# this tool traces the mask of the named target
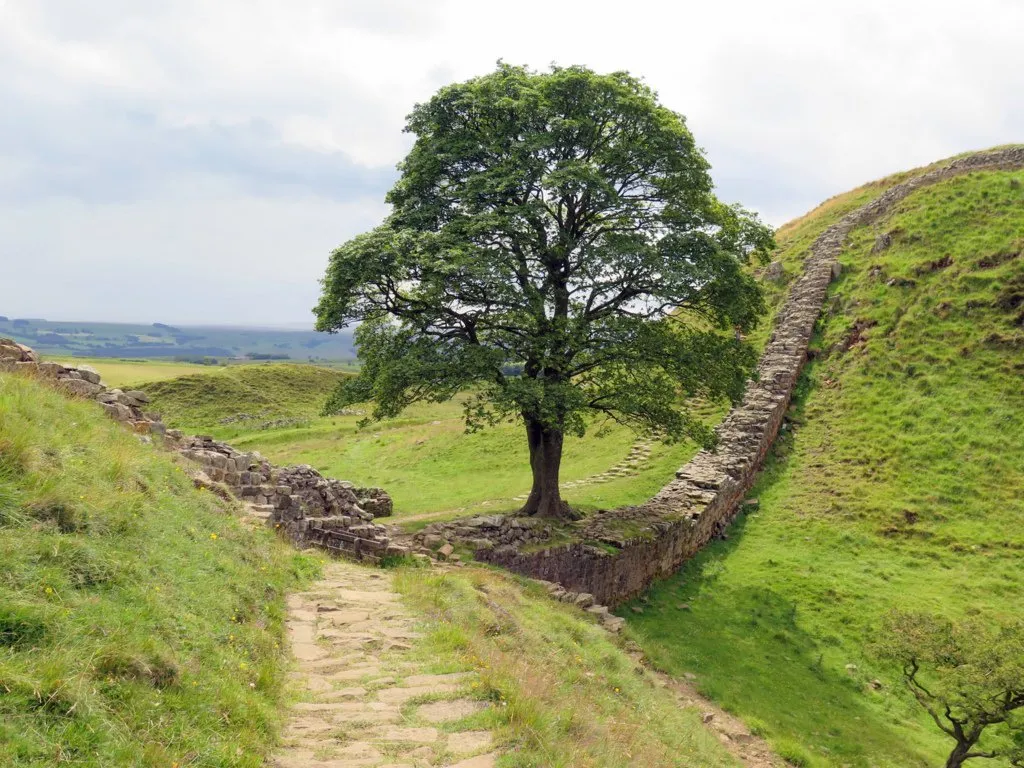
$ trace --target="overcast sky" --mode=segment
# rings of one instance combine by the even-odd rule
[[[584,64],[600,71],[627,69],[655,87],[664,103],[687,116],[690,128],[707,152],[721,197],[752,207],[774,225],[801,214],[825,198],[868,180],[970,149],[1024,140],[1024,3],[1019,0],[712,1],[468,0],[0,0],[0,315],[55,319],[274,324],[309,322],[327,256],[341,241],[376,224],[385,212],[383,197],[411,140],[402,131],[407,112],[443,84],[490,71],[498,59],[533,66]]]

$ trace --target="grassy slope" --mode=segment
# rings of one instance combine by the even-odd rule
[[[308,419],[318,414],[327,397],[341,378],[348,375],[334,369],[310,365],[280,364],[232,366],[209,373],[198,373],[166,380],[140,384],[152,400],[151,409],[160,414],[169,425],[187,430],[201,429],[219,434],[239,432],[241,428],[216,429],[222,420],[245,415],[251,416],[254,423],[286,418]]]
[[[649,676],[637,674],[635,664],[608,634],[578,610],[552,601],[540,587],[481,567],[442,572],[403,568],[395,582],[410,604],[427,619],[425,639],[414,650],[427,670],[437,673],[478,669],[482,682],[477,695],[496,704],[478,717],[480,727],[493,728],[505,754],[498,764],[503,768],[624,768],[628,766],[685,766],[689,768],[716,768],[736,765],[711,733],[703,727],[698,710],[680,708],[671,693],[655,686]]]
[[[283,592],[313,573],[315,562],[276,541],[269,533],[244,527],[213,495],[197,492],[172,462],[102,416],[93,403],[72,401],[21,376],[0,373],[0,764],[7,766],[259,766],[277,729],[282,680]]]
[[[872,658],[868,646],[882,614],[896,605],[955,615],[976,612],[993,617],[1024,612],[1021,552],[1024,547],[1024,335],[1017,312],[994,306],[1014,282],[1024,289],[1024,197],[1022,172],[987,172],[953,179],[910,195],[884,223],[854,233],[842,257],[845,272],[833,291],[816,345],[826,353],[849,336],[854,322],[875,323],[849,351],[824,354],[807,369],[794,420],[799,428],[782,440],[756,490],[761,510],[649,594],[642,614],[626,613],[648,654],[669,672],[696,672],[705,692],[758,725],[801,765],[922,766],[936,764],[950,745],[898,687],[896,674]],[[880,190],[857,191],[787,231],[783,258],[794,271],[805,246],[842,211]],[[870,253],[878,233],[899,230],[889,250]],[[932,270],[931,263],[948,255],[953,265]],[[876,676],[885,683],[879,691],[868,685]],[[886,285],[893,278],[914,283]]]

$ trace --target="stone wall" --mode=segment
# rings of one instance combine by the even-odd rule
[[[166,448],[177,452],[196,466],[192,476],[197,485],[247,503],[255,515],[267,521],[299,546],[312,545],[374,562],[386,555],[404,554],[406,549],[391,544],[386,527],[372,522],[376,518],[390,516],[393,502],[384,490],[376,488],[358,488],[349,483],[325,477],[308,465],[276,467],[256,452],[243,452],[207,436],[186,436],[180,431],[166,428],[158,415],[143,410],[150,402],[144,392],[110,389],[102,383],[99,373],[87,366],[75,367],[41,361],[33,350],[10,339],[0,338],[0,369],[26,372],[51,382],[70,395],[96,401],[110,417],[124,424],[147,441],[157,440]]]
[[[883,216],[915,189],[970,170],[1024,168],[1024,149],[1016,148],[967,156],[890,188],[877,199],[844,217],[815,240],[801,274],[793,283],[759,364],[757,380],[748,383],[744,397],[718,427],[719,443],[715,451],[703,451],[678,471],[675,478],[644,505],[598,512],[557,535],[569,543],[546,546],[538,540],[536,527],[524,527],[495,516],[429,526],[414,540],[421,545],[439,540],[457,540],[473,548],[477,558],[529,576],[554,582],[571,591],[591,595],[600,603],[613,606],[642,593],[652,581],[669,575],[716,536],[721,535],[736,516],[782,424],[795,385],[806,360],[808,346],[831,280],[839,275],[838,257],[849,231]]]

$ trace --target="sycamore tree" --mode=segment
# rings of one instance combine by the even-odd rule
[[[444,88],[411,112],[406,129],[416,140],[400,168],[401,176],[386,198],[392,212],[380,226],[345,243],[332,253],[316,311],[318,331],[336,331],[353,323],[362,369],[332,396],[327,412],[358,402],[374,401],[373,419],[392,417],[416,401],[443,401],[465,392],[467,428],[521,418],[528,443],[534,485],[522,513],[564,517],[572,514],[560,496],[558,478],[565,434],[581,435],[596,413],[640,429],[655,429],[670,440],[687,436],[709,446],[714,436],[684,405],[686,397],[739,399],[757,356],[741,338],[764,310],[760,290],[743,267],[753,255],[773,248],[772,232],[747,211],[716,199],[706,160],[681,116],[660,104],[653,90],[627,73],[597,74],[583,67],[554,68],[544,73],[501,64],[490,74]]]
[[[939,729],[954,740],[954,744],[945,764],[945,768],[958,768],[971,759],[1003,757],[1015,766],[1024,766],[1024,700],[1024,621],[1020,620],[996,627],[976,620],[958,623],[924,614],[894,611],[886,619],[876,649],[882,657],[897,662],[901,668],[905,684]],[[983,737],[988,738],[988,746],[980,746]]]

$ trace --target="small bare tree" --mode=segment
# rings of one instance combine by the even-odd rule
[[[876,645],[879,654],[900,664],[907,687],[940,729],[956,741],[944,768],[958,768],[971,759],[1004,756],[1014,765],[1024,765],[1024,721],[1013,719],[1016,711],[1024,709],[1024,620],[996,627],[977,621],[958,623],[924,614],[894,611],[886,619],[881,640]],[[987,736],[985,748],[978,747],[983,734]]]

